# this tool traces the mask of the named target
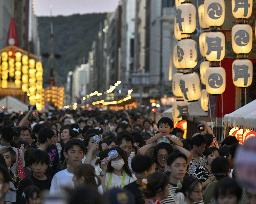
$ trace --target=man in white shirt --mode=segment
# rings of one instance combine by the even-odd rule
[[[52,180],[50,189],[50,193],[54,193],[59,192],[65,188],[71,188],[74,186],[73,179],[73,173],[74,169],[80,165],[85,153],[85,147],[82,141],[78,139],[72,139],[65,144],[64,155],[67,164],[67,168],[55,174]]]

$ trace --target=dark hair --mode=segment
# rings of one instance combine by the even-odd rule
[[[239,142],[235,136],[228,136],[222,141],[221,146],[227,145],[227,146],[235,144],[239,144]]]
[[[214,197],[216,201],[220,196],[222,196],[233,195],[237,197],[237,201],[241,201],[240,200],[242,196],[242,190],[236,181],[237,180],[228,177],[221,179],[216,185],[214,191]]]
[[[47,142],[47,139],[51,139],[54,135],[54,134],[53,130],[47,127],[44,127],[40,128],[40,129],[38,133],[38,142],[39,144],[43,144]]]
[[[1,131],[1,137],[0,139],[3,140],[8,143],[12,143],[14,138],[14,132],[12,127],[3,127]]]
[[[191,196],[190,195],[193,191],[196,186],[200,183],[199,180],[192,176],[185,176],[182,182],[182,187],[180,191],[187,197]]]
[[[39,149],[34,149],[36,150],[32,150],[31,155],[31,161],[30,159],[31,165],[33,164],[37,164],[39,163],[49,165],[49,157],[47,153],[48,152],[43,151]]]
[[[202,154],[206,157],[215,152],[215,151],[219,152],[219,149],[215,147],[210,147],[206,149],[205,149],[204,153]]]
[[[0,165],[6,168],[9,168],[7,166],[4,158],[3,155],[0,154]]]
[[[150,168],[154,163],[153,159],[149,156],[145,155],[137,155],[132,159],[131,163],[131,167],[132,169],[135,173],[141,173],[145,172],[145,171],[150,169]]]
[[[160,149],[165,149],[167,151],[168,155],[172,153],[173,151],[173,149],[171,145],[167,143],[162,142],[158,144],[157,144],[154,149],[154,159],[156,163],[157,161],[157,156]]]
[[[149,119],[145,119],[143,122],[143,127],[145,124],[146,123],[150,123],[148,124],[152,125],[152,123]]]
[[[131,133],[129,133],[125,131],[120,133],[119,133],[116,140],[116,144],[119,145],[121,144],[123,140],[130,142],[133,144],[133,140],[130,134]]]
[[[204,138],[206,143],[207,148],[208,147],[212,144],[213,140],[213,135],[211,134],[206,133],[208,134],[204,134]]]
[[[216,179],[219,180],[225,177],[227,177],[230,169],[228,160],[226,158],[222,157],[218,157],[214,159],[211,164],[211,170]]]
[[[193,135],[190,141],[191,141],[192,146],[197,146],[198,147],[204,144],[206,144],[206,142],[204,137],[205,136],[199,133],[197,133]]]
[[[23,131],[29,131],[30,135],[31,133],[31,129],[29,127],[25,126],[24,126],[20,128],[20,134],[22,130]]]
[[[174,161],[179,158],[183,158],[186,162],[188,161],[186,156],[182,153],[178,151],[175,152],[171,153],[173,154],[170,154],[167,160],[167,165],[170,166],[171,166]]]
[[[23,195],[22,193],[22,196],[26,203],[28,203],[26,202],[30,200],[28,199],[34,198],[35,193],[37,196],[38,197],[40,197],[41,192],[39,188],[37,186],[33,185],[30,185],[32,186],[27,186],[29,187],[25,188]]]
[[[69,152],[67,151],[75,146],[79,146],[83,151],[84,152],[86,151],[84,143],[82,141],[78,139],[73,139],[69,140],[65,145],[64,148],[64,152]]]
[[[98,190],[89,186],[83,186],[76,188],[71,192],[68,202],[68,204],[83,204],[87,203],[96,204],[102,204],[103,202],[102,196],[99,194]]]
[[[221,157],[228,158],[230,154],[230,147],[228,146],[221,146],[219,149],[219,153]]]
[[[156,196],[156,194],[164,190],[169,183],[169,180],[168,175],[162,172],[156,172],[148,176],[147,181],[146,189],[144,190],[144,194],[146,198],[151,198],[155,196]]]
[[[74,171],[74,175],[78,178],[84,177],[84,184],[86,185],[90,185],[96,187],[98,187],[100,184],[100,180],[95,173],[95,170],[93,166],[89,164],[80,164]]]
[[[2,174],[3,175],[4,183],[9,183],[11,181],[11,177],[10,176],[7,167],[6,169],[6,165],[0,164],[0,174]]]
[[[234,144],[232,145],[231,145],[229,149],[231,151],[229,151],[232,159],[235,157],[237,149],[238,149],[239,145],[240,144]]]
[[[163,117],[158,121],[157,125],[158,129],[160,125],[163,124],[168,124],[170,128],[173,128],[174,126],[172,119],[171,119],[168,117]]]
[[[16,154],[12,147],[5,147],[0,149],[0,154],[2,155],[8,152],[10,152],[12,165],[16,162]]]
[[[66,125],[62,126],[60,131],[62,132],[63,130],[68,129],[70,132],[70,125]]]
[[[119,156],[121,156],[124,161],[124,167],[123,167],[127,175],[128,174],[130,176],[132,176],[131,172],[128,165],[128,160],[127,155],[121,148],[117,147],[112,147],[114,148],[111,148],[107,151],[109,152],[113,150],[116,150],[118,152]],[[111,162],[112,161],[108,162],[107,168],[107,172],[113,172],[114,170],[115,169],[111,166]]]

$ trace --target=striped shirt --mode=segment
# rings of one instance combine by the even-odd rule
[[[176,194],[177,189],[178,191],[178,187],[173,185],[170,185],[169,190],[169,194],[167,198],[162,200],[161,203],[162,204],[176,204],[175,200]]]

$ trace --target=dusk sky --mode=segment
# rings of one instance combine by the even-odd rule
[[[39,16],[49,16],[50,14],[50,9],[52,6],[52,13],[54,16],[59,15],[71,15],[77,13],[83,14],[87,13],[102,12],[110,12],[114,11],[118,4],[119,0],[34,0],[34,6],[35,14]]]

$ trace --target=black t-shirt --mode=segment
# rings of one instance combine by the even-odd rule
[[[134,195],[135,201],[136,204],[143,204],[145,203],[142,191],[141,192],[140,187],[138,183],[136,182],[138,181],[135,181],[125,186],[124,189],[128,190],[128,191]]]

